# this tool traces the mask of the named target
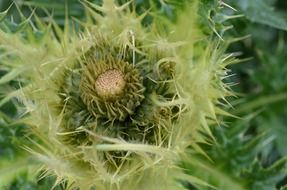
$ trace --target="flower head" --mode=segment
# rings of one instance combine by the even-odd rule
[[[96,117],[102,117],[112,120],[121,120],[121,121],[125,120],[128,116],[133,114],[135,110],[141,103],[144,98],[144,91],[145,89],[142,83],[142,78],[140,75],[138,70],[131,64],[122,60],[118,59],[118,60],[111,57],[109,60],[95,60],[95,62],[88,63],[85,67],[81,75],[81,81],[79,87],[81,93],[81,97],[90,112]]]
[[[47,32],[37,44],[32,41],[27,45],[23,38],[12,35],[1,34],[0,42],[8,41],[7,49],[14,48],[19,74],[25,81],[26,86],[17,91],[16,96],[24,105],[28,114],[24,120],[41,141],[36,150],[30,150],[43,164],[47,174],[53,173],[58,177],[57,183],[67,180],[71,187],[85,189],[95,187],[99,189],[151,189],[185,189],[178,185],[174,179],[190,180],[176,165],[187,148],[193,146],[197,151],[202,152],[195,143],[205,141],[198,131],[210,132],[207,122],[216,122],[216,113],[224,113],[215,106],[218,100],[229,93],[220,78],[226,74],[224,66],[227,59],[220,48],[207,40],[208,45],[197,46],[197,40],[204,36],[196,25],[198,2],[191,3],[192,11],[187,11],[178,22],[177,25],[167,24],[167,32],[152,24],[147,28],[142,25],[143,14],[138,16],[128,3],[118,7],[112,0],[107,0],[101,5],[84,2],[88,15],[87,21],[83,23],[83,30],[81,34],[68,30],[61,31],[55,24],[52,31],[47,25]],[[192,26],[190,35],[185,36],[181,31],[173,32],[175,27],[184,28],[188,22]],[[19,46],[22,51],[13,46],[12,40]],[[187,17],[194,19],[193,23]],[[40,21],[39,26],[45,24]]]

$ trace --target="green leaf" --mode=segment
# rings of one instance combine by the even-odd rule
[[[255,109],[261,108],[266,105],[269,104],[276,103],[280,101],[282,101],[282,102],[287,100],[287,93],[281,93],[283,94],[278,94],[261,97],[258,98],[253,101],[249,101],[248,104],[242,104],[242,106],[238,106],[238,108],[232,113],[236,115],[244,113],[249,112]]]
[[[278,29],[287,30],[287,22],[286,15],[284,15],[274,10],[274,8],[269,5],[266,0],[241,0],[236,2],[236,3],[241,9],[249,20],[253,22],[270,26]]]

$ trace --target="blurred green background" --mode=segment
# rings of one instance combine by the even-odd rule
[[[227,0],[223,1],[233,7],[238,11],[227,10],[223,13],[231,15],[245,15],[239,18],[227,21],[235,27],[227,35],[231,37],[246,37],[230,46],[227,52],[235,52],[241,59],[246,60],[239,64],[231,65],[230,68],[233,74],[226,82],[237,84],[232,87],[238,97],[228,99],[234,108],[225,108],[229,112],[241,118],[223,118],[225,122],[222,126],[212,128],[218,143],[212,146],[201,145],[213,161],[209,161],[200,155],[192,155],[193,163],[180,163],[190,173],[223,190],[287,190],[287,169],[286,165],[287,151],[287,15],[287,0]],[[30,145],[26,137],[33,138],[27,131],[27,127],[13,122],[21,113],[15,108],[16,101],[8,101],[0,107],[0,179],[11,178],[12,183],[5,188],[9,190],[52,189],[54,178],[50,177],[39,180],[34,171],[29,169],[28,164],[31,158],[22,147],[23,144]],[[12,6],[9,10],[7,20],[0,17],[3,21],[0,25],[0,29],[14,31],[21,30],[21,15],[17,12],[19,8],[27,18],[34,9],[39,16],[48,21],[48,13],[50,13],[59,25],[64,26],[66,10],[70,19],[85,19],[85,12],[78,0],[14,0],[18,7]],[[176,11],[182,8],[181,0],[154,1],[142,0],[135,0],[137,13],[141,13],[148,9],[152,4],[156,4],[158,13],[172,20],[176,19]],[[5,11],[11,4],[12,0],[0,0],[0,11]],[[212,6],[216,0],[201,0],[202,5],[211,10],[207,13],[212,13]],[[4,94],[7,89],[17,88],[17,82],[1,87],[0,94]],[[208,15],[218,21],[217,25],[222,25],[220,14],[215,13]],[[198,189],[203,190],[213,188],[207,187],[196,187],[190,183],[185,185],[192,190]],[[0,66],[0,77],[6,72]],[[65,184],[54,189],[65,189]],[[143,24],[147,24],[151,21],[147,18]],[[101,3],[101,0],[95,0],[94,3]]]

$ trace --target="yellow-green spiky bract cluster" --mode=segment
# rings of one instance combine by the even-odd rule
[[[217,40],[211,40],[202,34],[201,29],[196,24],[198,17],[198,7],[203,5],[196,1],[187,4],[189,8],[178,19],[177,24],[168,23],[163,27],[158,27],[159,19],[155,16],[154,23],[145,28],[141,23],[145,15],[137,15],[130,2],[120,6],[111,0],[105,0],[102,5],[96,5],[88,2],[84,3],[88,15],[86,22],[80,22],[84,30],[80,35],[67,25],[63,31],[52,21],[47,26],[35,16],[36,25],[44,31],[41,40],[37,41],[33,35],[33,27],[29,27],[23,32],[28,35],[24,39],[20,33],[16,34],[0,33],[0,41],[5,51],[13,53],[13,60],[10,55],[3,58],[3,65],[16,68],[1,79],[1,83],[8,82],[9,78],[18,76],[24,84],[22,88],[12,93],[25,107],[27,115],[23,116],[22,121],[30,125],[32,130],[41,140],[36,149],[29,149],[42,164],[46,175],[53,174],[57,176],[57,184],[66,180],[70,188],[79,188],[85,190],[94,187],[98,190],[116,189],[125,190],[156,190],[160,189],[175,190],[185,189],[177,180],[201,183],[199,179],[186,175],[177,165],[188,147],[192,147],[198,152],[203,153],[196,143],[207,141],[198,133],[203,131],[210,135],[209,123],[216,122],[216,114],[225,114],[216,105],[219,99],[229,95],[227,88],[221,80],[226,74],[225,66],[232,61],[231,56],[226,55]],[[204,44],[205,50],[196,45],[200,40]]]

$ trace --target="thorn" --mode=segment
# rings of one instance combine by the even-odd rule
[[[129,30],[129,33],[132,39],[132,44],[134,48],[133,49],[133,66],[135,66],[135,48],[134,50],[135,46],[135,36],[133,31],[131,30]]]
[[[224,6],[229,8],[235,11],[238,11],[236,9],[229,5],[225,3],[221,0],[219,2],[219,3]]]

